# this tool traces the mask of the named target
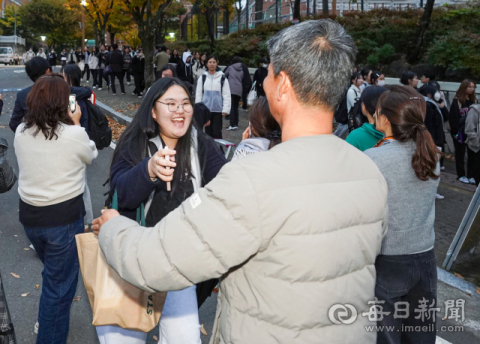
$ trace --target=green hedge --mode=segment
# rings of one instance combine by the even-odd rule
[[[385,63],[390,55],[394,53],[407,54],[412,47],[412,39],[415,34],[423,10],[409,9],[401,11],[395,10],[378,9],[366,12],[350,12],[341,17],[329,16],[340,23],[354,39],[358,47],[357,64],[369,64]],[[434,9],[430,26],[425,35],[421,60],[416,62],[426,62],[446,68],[472,68],[476,70],[476,65],[480,58],[477,45],[468,49],[472,62],[467,61],[466,56],[462,57],[460,53],[451,54],[445,53],[449,51],[458,52],[459,48],[463,52],[460,46],[470,40],[478,41],[477,35],[480,34],[480,2],[465,4],[469,7],[459,9],[455,6],[443,6]],[[268,54],[267,45],[268,39],[280,30],[292,24],[264,24],[254,29],[239,31],[217,40],[214,49],[211,49],[209,41],[188,42],[177,42],[168,45],[172,48],[183,50],[188,46],[193,50],[216,54],[219,58],[221,64],[227,64],[234,55],[242,57],[245,63],[252,67],[257,67],[260,59]],[[314,19],[325,18],[319,16]],[[448,58],[450,54],[454,58]]]

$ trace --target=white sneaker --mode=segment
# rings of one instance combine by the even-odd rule
[[[225,129],[228,131],[234,130],[234,127],[230,126],[229,127]]]
[[[82,77],[80,81],[83,81],[83,79]]]
[[[444,165],[443,167],[442,165],[441,170],[444,171],[445,169]]]
[[[468,184],[470,183],[469,179],[467,177],[463,176],[464,177],[460,177],[458,180],[463,183]]]
[[[103,89],[101,87],[97,89],[100,91]]]
[[[88,83],[89,83],[89,80],[85,81]]]
[[[441,200],[443,200],[445,197],[444,196],[437,193],[436,192],[435,198]]]
[[[96,86],[93,86],[93,89],[96,89]]]
[[[475,179],[474,178],[470,178],[469,181],[469,183],[475,185],[476,183]]]
[[[127,82],[127,86],[130,86],[132,84],[129,82]]]
[[[38,334],[39,325],[38,320],[34,326],[34,333],[37,334]]]

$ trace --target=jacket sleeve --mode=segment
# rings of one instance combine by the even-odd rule
[[[136,222],[121,216],[115,217],[102,226],[99,236],[99,242],[108,262],[119,274],[123,279],[136,286],[149,292],[179,290],[200,282],[224,275],[231,268],[242,264],[261,249],[262,245],[267,243],[270,238],[262,237],[260,224],[259,209],[252,183],[239,164],[226,164],[213,181],[186,200],[175,210],[170,213],[153,228],[141,228]]]
[[[465,133],[467,136],[467,142],[471,140],[474,141],[472,140],[478,141],[478,133],[479,117],[478,108],[476,107],[472,107],[469,111],[467,117],[466,115],[465,128]]]
[[[223,88],[222,96],[223,100],[223,106],[222,113],[229,114],[230,114],[231,108],[231,94],[228,80],[229,79],[225,78],[225,82]]]
[[[203,94],[203,78],[204,77],[200,76],[197,82],[196,94],[195,97],[195,103],[200,103],[202,102]]]
[[[10,122],[9,121],[9,126],[14,133],[20,124],[26,112],[22,105],[23,91],[22,93],[18,93],[17,96],[14,107]]]
[[[355,103],[355,97],[356,95],[354,90],[350,89],[349,89],[347,93],[347,111],[351,111],[350,110],[353,106]]]
[[[459,122],[460,110],[457,98],[454,98],[450,108],[449,119],[451,130],[452,135],[456,135],[458,132]]]
[[[118,202],[119,208],[134,209],[138,208],[150,195],[154,190],[162,181],[158,179],[154,181],[151,180],[148,174],[148,164],[149,158],[145,158],[141,163],[133,167],[119,155],[114,161],[111,172],[110,179],[111,192],[117,191]]]

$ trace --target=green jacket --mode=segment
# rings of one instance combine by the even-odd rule
[[[350,133],[346,139],[346,141],[360,150],[364,151],[371,148],[382,139],[384,135],[375,129],[373,125],[369,123],[364,123],[361,127],[354,130]]]

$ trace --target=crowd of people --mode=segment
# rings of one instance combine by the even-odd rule
[[[44,265],[37,329],[37,344],[67,342],[70,307],[76,289],[79,269],[74,236],[90,228],[96,233],[107,261],[128,283],[150,292],[168,291],[159,326],[159,344],[201,343],[198,309],[218,283],[220,289],[213,343],[400,343],[435,344],[435,317],[418,319],[412,312],[405,318],[384,317],[377,325],[393,326],[394,331],[367,332],[368,318],[360,317],[352,324],[333,324],[327,310],[335,303],[355,305],[359,314],[370,309],[370,301],[381,300],[384,311],[394,313],[397,300],[408,301],[412,310],[423,300],[434,305],[437,297],[436,260],[434,250],[435,200],[440,179],[445,123],[449,122],[455,144],[457,172],[461,182],[479,184],[480,140],[478,133],[480,109],[476,104],[475,84],[467,79],[461,85],[449,111],[434,75],[422,75],[423,86],[417,91],[418,77],[412,72],[405,73],[399,86],[385,85],[385,75],[367,68],[352,74],[357,50],[353,40],[338,23],[331,20],[315,20],[288,27],[267,41],[270,60],[262,59],[253,79],[258,97],[248,112],[249,125],[229,163],[213,139],[222,137],[222,119],[229,115],[229,130],[238,130],[239,106],[253,86],[247,66],[236,56],[223,72],[216,57],[187,50],[182,55],[161,45],[155,57],[157,82],[143,95],[144,56],[141,49],[134,54],[129,49],[121,50],[118,45],[60,53],[61,72],[53,73],[57,58],[53,49],[47,60],[39,55],[28,62],[25,70],[35,85],[19,92],[9,127],[15,132],[15,150],[19,166],[20,221]],[[102,89],[104,80],[116,94],[115,79],[119,79],[121,92],[125,94],[124,77],[134,76],[135,94],[143,99],[134,119],[117,142],[110,169],[110,199],[116,198],[119,210],[104,210],[100,218],[93,220],[85,170],[99,154],[84,129],[88,127],[88,113],[84,106],[93,91],[80,85],[80,79],[93,77],[93,88]],[[107,324],[96,328],[100,343],[145,343],[147,333]],[[136,222],[137,209],[144,205],[146,229]],[[426,331],[404,332],[404,326],[428,326]],[[78,97],[74,112],[69,108],[68,96],[72,93]],[[468,155],[467,173],[464,168],[465,149]],[[339,125],[333,135],[334,116]]]

